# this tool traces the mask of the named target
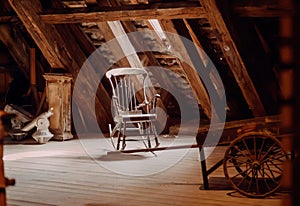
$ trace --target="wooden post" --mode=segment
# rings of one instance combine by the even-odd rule
[[[296,65],[295,68],[296,68],[294,77],[296,92],[295,97],[296,95],[296,109],[294,119],[295,121],[294,126],[296,129],[296,134],[294,137],[293,142],[293,146],[296,154],[298,154],[293,164],[293,196],[294,194],[293,201],[293,206],[295,206],[299,205],[300,201],[300,195],[299,197],[300,191],[300,156],[299,158],[300,150],[300,107],[299,103],[300,99],[300,80],[299,82],[300,74],[300,53],[299,55],[300,49],[299,50],[300,42],[300,37],[299,39],[300,31],[299,26],[298,26],[300,18],[300,2],[294,0],[295,6],[292,7],[297,9],[296,10],[293,25],[294,30],[295,28],[294,35],[295,42],[294,47],[294,53],[295,57],[294,57]]]
[[[5,206],[6,204],[6,194],[5,189],[6,187],[5,182],[4,169],[3,158],[2,160],[3,156],[3,137],[0,137],[0,205],[1,205]],[[1,121],[0,123],[1,125]]]
[[[71,84],[72,78],[70,75],[60,74],[49,74],[51,73],[43,75],[46,80],[46,99],[49,108],[54,108],[54,114],[50,118],[50,129],[54,135],[53,139],[61,140],[65,140],[73,138],[73,136],[71,133]]]
[[[5,177],[4,169],[3,154],[3,140],[5,136],[6,136],[8,132],[6,128],[2,123],[3,123],[2,120],[3,117],[9,115],[7,113],[0,110],[0,205],[2,206],[6,206],[6,186],[15,184],[15,180],[13,179],[9,179]]]
[[[294,121],[295,105],[294,101],[295,95],[295,90],[294,88],[295,84],[294,79],[295,73],[295,69],[293,65],[294,61],[293,46],[292,42],[293,32],[293,17],[289,16],[279,18],[279,33],[281,40],[279,50],[279,60],[280,66],[278,74],[279,78],[279,82],[281,90],[280,99],[281,99],[280,112],[281,125],[280,126],[281,133],[294,133]],[[292,189],[294,184],[293,179],[293,166],[291,161],[286,161],[284,164],[282,182],[282,186],[288,189]],[[288,151],[292,151],[293,139],[290,135],[288,138],[284,138],[281,140],[284,148]],[[290,197],[283,199],[284,203],[281,205],[292,205],[291,203],[292,199]],[[282,1],[282,7],[292,5],[292,0],[288,0],[286,1]]]
[[[34,100],[36,108],[39,104],[39,97],[37,92],[36,83],[36,52],[35,48],[30,48],[30,78],[31,90]]]

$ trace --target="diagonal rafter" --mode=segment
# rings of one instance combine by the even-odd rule
[[[41,10],[41,6],[38,1],[31,2],[24,0],[9,0],[10,4],[17,14],[31,36],[47,60],[52,68],[65,68],[71,73],[74,79],[76,79],[78,73],[86,57],[79,46],[70,38],[62,38],[57,28],[52,25],[46,24],[40,20],[38,14]],[[82,87],[84,89],[79,96],[75,97],[75,102],[85,102],[85,107],[81,107],[83,113],[92,115],[85,115],[87,123],[91,129],[98,128],[97,122],[94,122],[95,108],[96,107],[101,115],[101,118],[103,125],[100,125],[102,131],[107,131],[107,125],[111,119],[109,114],[110,108],[109,109],[110,104],[107,92],[101,84],[99,85],[99,89],[102,93],[102,98],[95,98],[95,105],[93,105],[86,101],[91,95],[95,95],[93,89],[98,87],[98,83],[96,79],[97,75],[95,72],[91,72],[84,77],[86,81],[82,81]]]
[[[264,107],[259,96],[255,87],[254,86],[248,73],[245,65],[238,50],[236,45],[233,40],[228,29],[220,12],[216,4],[215,0],[200,0],[201,5],[203,6],[206,12],[208,21],[213,29],[219,32],[218,41],[232,72],[236,80],[251,111],[254,116],[262,116],[266,114]]]
[[[187,78],[192,89],[197,100],[198,104],[202,105],[201,106],[208,118],[211,118],[212,114],[211,113],[212,111],[209,97],[205,88],[196,70],[185,64],[182,64],[182,68],[187,77]],[[180,39],[168,39],[171,43],[175,53],[178,53],[181,58],[184,59],[188,60],[190,62],[186,62],[190,65],[193,65],[191,60],[187,54],[185,46],[183,44]],[[160,23],[164,31],[177,34],[177,31],[174,25],[171,20],[161,20]]]

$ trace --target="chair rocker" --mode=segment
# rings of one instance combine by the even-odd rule
[[[129,131],[137,131],[146,148],[151,148],[151,143],[154,139],[156,148],[160,145],[154,123],[157,119],[156,110],[157,99],[161,96],[158,94],[153,94],[150,89],[150,79],[146,70],[141,68],[118,68],[110,70],[106,73],[106,77],[109,79],[112,89],[112,99],[113,117],[115,125],[113,128],[109,124],[111,142],[116,150],[124,150],[126,146],[126,136]],[[117,144],[115,144],[115,137],[117,137]],[[121,140],[123,145],[120,147]]]

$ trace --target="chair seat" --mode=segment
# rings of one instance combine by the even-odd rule
[[[155,120],[156,118],[156,114],[132,114],[128,115],[124,114],[126,115],[120,115],[120,118],[125,122],[139,122],[148,121]]]

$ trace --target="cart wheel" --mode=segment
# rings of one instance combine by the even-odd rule
[[[225,176],[236,190],[249,197],[265,197],[276,191],[280,186],[280,178],[282,174],[282,164],[288,157],[287,153],[283,149],[280,143],[280,141],[270,134],[262,132],[250,132],[242,135],[233,141],[231,143],[225,153],[223,165]]]

